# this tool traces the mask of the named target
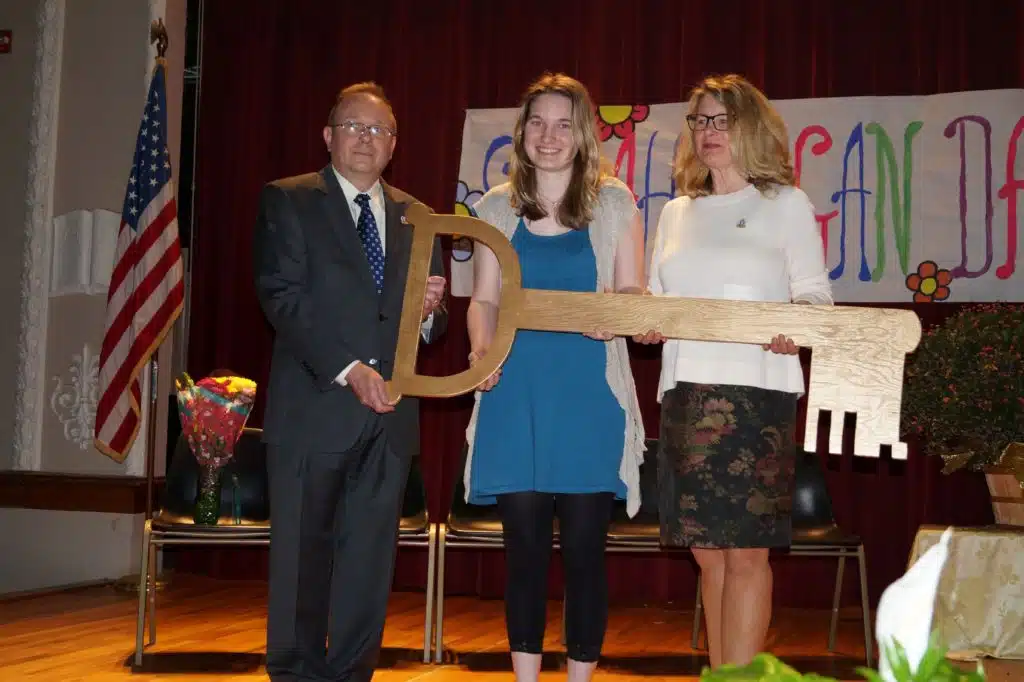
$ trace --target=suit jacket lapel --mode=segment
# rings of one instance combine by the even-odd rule
[[[347,201],[329,163],[320,173],[322,182],[321,190],[324,194],[324,205],[328,220],[344,253],[351,259],[361,273],[361,277],[372,292],[376,295],[376,287],[365,252]]]
[[[392,195],[391,188],[382,182],[385,207],[386,227],[385,244],[385,266],[382,296],[382,305],[391,298],[396,291],[402,300],[405,282],[402,273],[406,272],[411,244],[411,231],[409,227],[403,220],[407,204],[395,200]]]

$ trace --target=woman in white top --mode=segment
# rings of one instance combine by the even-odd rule
[[[690,547],[700,567],[711,664],[746,663],[763,648],[771,611],[772,576],[768,561],[769,548],[789,546],[797,403],[805,388],[796,345],[782,334],[761,345],[665,340],[659,393],[661,408],[659,479],[662,544]],[[692,92],[686,122],[691,133],[681,138],[673,172],[680,195],[665,206],[660,218],[651,266],[649,287],[652,294],[716,299],[828,304],[833,303],[820,234],[809,198],[795,186],[784,122],[761,92],[738,75],[708,78]],[[653,331],[642,342],[664,341]]]

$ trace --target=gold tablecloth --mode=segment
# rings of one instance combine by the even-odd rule
[[[988,527],[954,527],[949,556],[941,577],[935,604],[933,626],[949,651],[949,657],[964,660],[986,657],[1024,660],[1024,528],[992,526]],[[922,526],[917,533],[910,555],[910,566],[923,553],[938,542],[945,526]]]

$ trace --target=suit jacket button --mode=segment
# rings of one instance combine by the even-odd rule
[[[379,321],[385,321],[388,319],[387,315],[383,314],[379,314]]]

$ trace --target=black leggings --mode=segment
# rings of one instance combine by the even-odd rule
[[[556,507],[559,520],[559,532],[566,584],[566,639],[568,658],[582,662],[597,662],[603,645],[608,613],[607,577],[605,566],[605,545],[614,495],[610,493],[554,494],[525,492],[498,495],[497,503],[503,526],[507,568],[506,607],[506,622],[511,651],[541,654],[546,622],[547,574],[553,542],[553,524]]]

